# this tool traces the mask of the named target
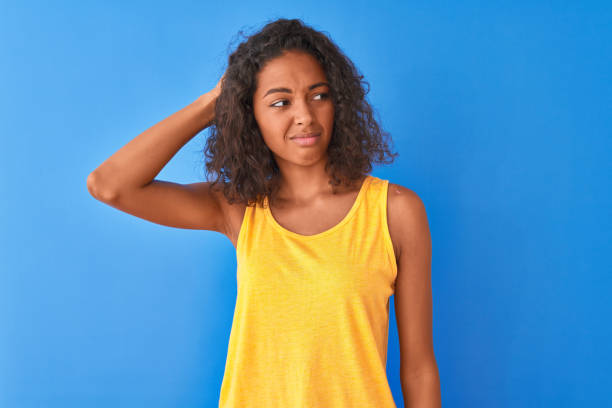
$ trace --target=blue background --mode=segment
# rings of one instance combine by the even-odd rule
[[[376,167],[373,174],[414,190],[427,206],[433,245],[432,272],[435,352],[440,373],[443,407],[579,407],[611,405],[611,213],[611,76],[612,7],[610,2],[492,2],[488,1],[440,2],[263,2],[24,2],[0,2],[1,147],[0,152],[0,407],[212,407],[217,405],[236,295],[235,252],[230,240],[217,232],[175,229],[145,221],[96,201],[86,190],[86,177],[98,165],[139,133],[198,98],[217,84],[240,28],[251,32],[276,17],[298,18],[329,35],[358,66],[372,87],[368,97],[401,156],[391,166]],[[205,130],[189,142],[156,178],[185,183],[202,181]],[[399,375],[399,345],[392,301],[387,372],[398,408],[403,406]]]

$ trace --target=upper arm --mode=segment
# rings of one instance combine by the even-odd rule
[[[96,198],[117,209],[138,217],[159,224],[179,228],[209,230],[216,231],[228,235],[228,214],[226,202],[222,192],[212,190],[210,182],[183,184],[159,180],[154,180],[144,187],[120,192],[115,194],[100,194]],[[94,187],[89,191],[97,191]]]
[[[398,262],[398,273],[396,278],[394,298],[400,348],[400,370],[403,379],[436,369],[433,347],[432,320],[431,257],[431,239],[425,207],[422,201],[413,191],[399,185],[391,184],[389,194],[389,219],[390,229],[399,249]]]

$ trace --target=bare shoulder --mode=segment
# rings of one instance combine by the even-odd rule
[[[425,207],[420,197],[412,190],[399,184],[389,182],[388,195],[389,205],[397,205],[402,208],[407,209],[406,207],[412,208],[413,207]]]
[[[429,240],[429,232],[427,216],[425,206],[421,198],[412,190],[401,185],[389,182],[387,212],[388,210],[388,220],[389,230],[394,247],[396,258],[399,260],[402,250],[408,246],[419,240]]]

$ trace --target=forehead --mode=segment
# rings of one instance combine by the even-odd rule
[[[268,87],[275,86],[284,86],[304,88],[317,81],[322,81],[326,79],[325,73],[322,67],[315,57],[307,53],[292,51],[288,51],[283,55],[268,61],[264,67],[257,73],[257,92],[264,92]]]

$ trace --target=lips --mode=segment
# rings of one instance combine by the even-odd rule
[[[321,135],[320,134],[320,131],[319,133],[311,132],[312,133],[307,133],[299,134],[295,136],[291,137],[291,139],[302,138],[310,138]]]
[[[298,136],[291,138],[291,142],[292,141],[298,145],[303,146],[312,146],[316,144],[320,138],[320,133],[309,133],[311,134],[307,134]]]

